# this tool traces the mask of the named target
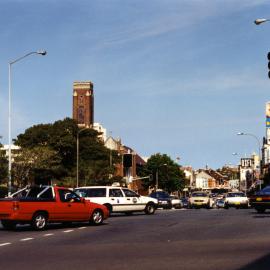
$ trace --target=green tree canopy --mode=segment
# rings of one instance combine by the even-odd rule
[[[46,158],[43,159],[44,163],[40,162],[38,167],[33,168],[33,163],[31,169],[34,173],[35,179],[41,179],[43,175],[45,178],[54,177],[63,183],[64,179],[70,179],[67,181],[75,183],[75,181],[71,181],[69,180],[76,177],[77,151],[77,134],[79,139],[79,166],[80,184],[88,183],[92,181],[101,181],[109,178],[109,176],[114,170],[113,166],[110,166],[110,155],[112,155],[114,164],[119,159],[115,151],[111,151],[105,147],[103,142],[98,137],[99,133],[92,129],[80,130],[74,120],[67,117],[66,119],[57,121],[52,124],[44,124],[36,125],[27,129],[24,133],[18,136],[15,144],[23,148],[34,152],[37,147],[44,150],[44,155],[48,157],[51,155],[52,159],[52,163],[48,162],[46,167]]]
[[[144,176],[151,175],[149,179],[144,180],[144,185],[147,187],[156,187],[157,184],[159,188],[165,190],[169,192],[178,191],[183,188],[185,176],[182,170],[180,170],[179,165],[172,160],[168,155],[158,153],[151,156],[148,160],[146,164],[138,173],[140,176]]]
[[[40,184],[51,181],[53,179],[57,178],[59,172],[59,168],[61,164],[61,160],[59,156],[55,150],[53,150],[46,146],[42,147],[38,146],[30,149],[28,148],[22,148],[14,158],[13,167],[13,179],[15,184],[19,187],[21,187],[35,181],[36,183]]]

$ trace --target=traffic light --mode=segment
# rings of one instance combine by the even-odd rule
[[[267,55],[268,63],[268,77],[270,80],[270,51]]]
[[[127,168],[130,167],[132,167],[132,154],[124,154],[123,157],[123,166]]]

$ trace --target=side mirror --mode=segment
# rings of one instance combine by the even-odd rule
[[[82,203],[85,203],[85,198],[81,197],[80,200]]]

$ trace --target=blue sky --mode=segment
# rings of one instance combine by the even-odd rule
[[[94,82],[95,104],[95,122],[100,122],[115,137],[121,137],[123,143],[133,148],[142,156],[148,156],[158,152],[167,154],[174,159],[179,156],[181,165],[190,165],[197,168],[207,165],[215,169],[229,163],[236,164],[240,160],[231,153],[237,152],[241,155],[249,155],[258,149],[257,142],[252,137],[235,135],[239,131],[252,133],[261,139],[265,134],[265,103],[270,100],[270,81],[267,76],[267,53],[270,49],[270,22],[257,27],[253,22],[257,18],[270,17],[270,2],[265,0],[95,0],[89,1],[49,0],[0,0],[0,133],[3,137],[2,143],[8,143],[8,62],[28,52],[43,49],[49,51],[47,57],[31,56],[13,65],[12,130],[13,138],[30,126],[41,123],[50,123],[72,115],[72,85],[74,81],[83,80]]]

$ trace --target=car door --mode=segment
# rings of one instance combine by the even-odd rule
[[[139,211],[144,209],[145,208],[145,204],[142,199],[142,197],[133,191],[126,188],[122,188],[123,192],[125,195],[125,203],[128,211]]]
[[[57,219],[60,220],[77,221],[84,220],[88,220],[90,216],[90,210],[86,203],[81,200],[79,196],[75,193],[67,189],[58,189],[60,201],[58,215]]]
[[[122,188],[113,187],[111,188],[109,188],[109,202],[112,206],[112,211],[115,212],[122,212],[126,211],[125,206],[126,208],[126,204],[124,195],[121,189]]]

